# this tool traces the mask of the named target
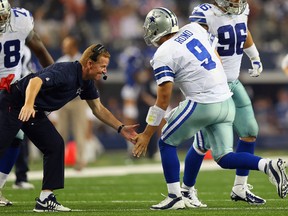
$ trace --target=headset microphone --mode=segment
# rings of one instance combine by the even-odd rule
[[[103,80],[107,80],[108,77],[107,76],[104,72],[102,72],[103,78]]]

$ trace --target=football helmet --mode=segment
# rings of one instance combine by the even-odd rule
[[[11,7],[8,1],[9,0],[1,0],[0,3],[0,33],[4,33],[6,31],[6,27],[10,20],[11,12]]]
[[[215,1],[219,7],[223,8],[226,13],[233,15],[239,15],[243,13],[247,5],[247,0],[215,0]]]
[[[168,34],[176,32],[179,30],[178,21],[178,20],[175,14],[171,11],[165,8],[161,7],[157,8],[155,8],[150,11],[147,15],[143,26],[144,30],[144,39],[147,45],[153,45],[156,47],[160,46],[157,43],[161,37],[162,37]]]

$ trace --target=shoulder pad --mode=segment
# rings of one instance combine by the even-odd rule
[[[23,8],[12,8],[11,11],[11,21],[12,29],[18,31],[24,32],[28,32],[29,33],[34,27],[34,20],[32,14],[27,10]]]
[[[212,8],[211,4],[204,3],[206,4],[202,4],[194,8],[194,9],[189,17],[189,21],[192,22],[196,22],[200,24],[201,25],[207,25],[207,22],[206,17],[208,17],[212,14],[213,14]]]

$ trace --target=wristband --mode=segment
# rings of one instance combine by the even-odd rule
[[[256,58],[258,57],[259,59],[259,53],[254,43],[253,45],[248,48],[244,49],[244,51],[246,54],[250,59]]]
[[[165,114],[165,110],[164,110],[159,107],[155,105],[150,107],[148,113],[146,117],[146,123],[152,126],[159,126]]]
[[[125,126],[126,125],[121,124],[123,125],[119,126],[117,132],[120,133],[121,131]]]

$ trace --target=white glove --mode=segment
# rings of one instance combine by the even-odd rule
[[[251,77],[256,77],[260,76],[261,72],[263,71],[263,67],[261,61],[259,57],[255,57],[250,59],[251,61],[252,69],[249,69],[248,72]]]

